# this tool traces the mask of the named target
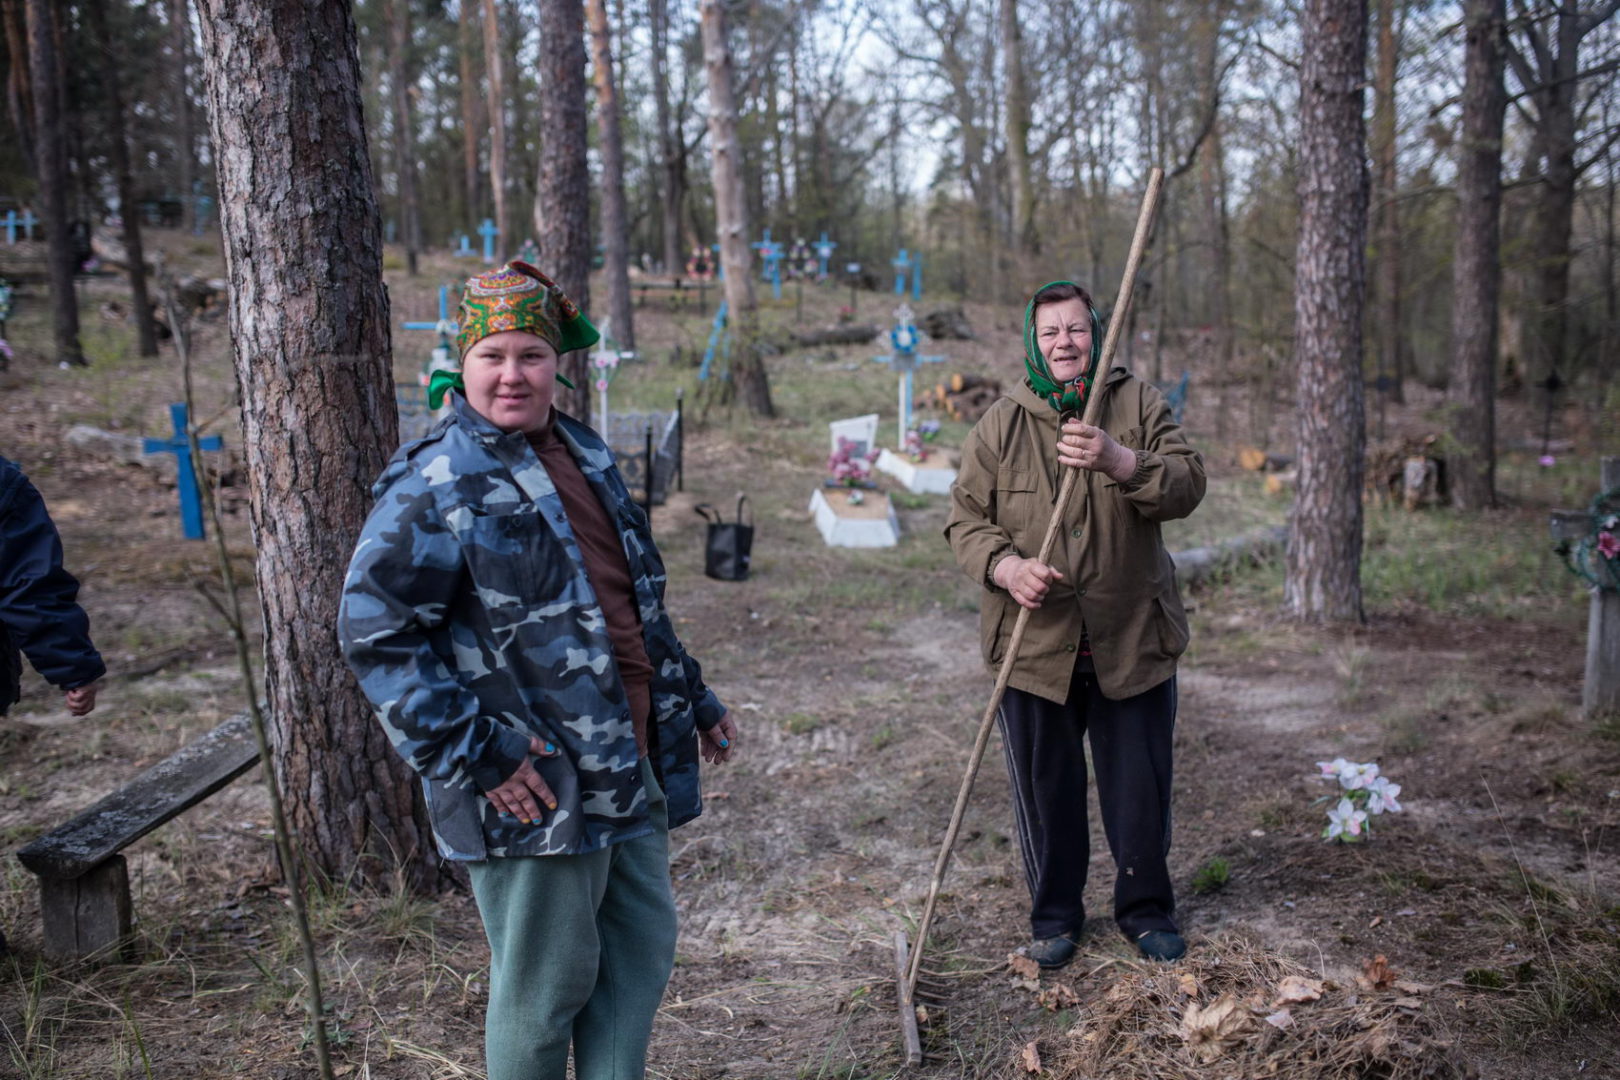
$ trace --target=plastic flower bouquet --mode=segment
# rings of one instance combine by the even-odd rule
[[[1402,787],[1381,774],[1377,763],[1355,763],[1342,758],[1316,763],[1320,771],[1318,779],[1338,781],[1337,802],[1332,794],[1325,796],[1317,801],[1335,803],[1327,812],[1328,822],[1321,833],[1324,840],[1354,843],[1370,838],[1372,830],[1372,820],[1385,814],[1400,813],[1403,808],[1397,800]]]
[[[873,466],[878,456],[878,451],[873,449],[864,453],[859,452],[859,445],[845,437],[839,436],[836,448],[829,457],[827,464],[828,475],[827,486],[855,489],[851,496],[851,502],[859,502],[859,489],[872,489],[876,486],[872,481]]]

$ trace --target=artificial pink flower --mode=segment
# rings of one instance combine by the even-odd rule
[[[1597,548],[1604,558],[1612,560],[1620,553],[1620,537],[1616,537],[1613,532],[1603,531],[1598,535]]]

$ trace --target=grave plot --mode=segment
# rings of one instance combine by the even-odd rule
[[[876,413],[829,423],[831,450],[828,463],[829,480],[812,494],[809,507],[816,525],[827,545],[837,547],[889,547],[898,543],[899,527],[892,503],[887,494],[877,490],[872,478],[872,465],[879,453],[875,447],[878,418]]]
[[[913,426],[914,373],[921,364],[942,363],[947,357],[935,355],[918,355],[917,349],[920,339],[911,307],[903,303],[895,311],[896,325],[890,332],[892,352],[875,358],[878,362],[890,364],[898,376],[898,398],[897,441],[895,449],[883,448],[875,463],[879,470],[893,476],[911,492],[922,494],[948,494],[956,476],[956,472],[948,456],[942,449],[925,444],[939,426],[936,422],[928,432]]]

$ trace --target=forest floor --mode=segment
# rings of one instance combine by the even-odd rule
[[[1031,980],[1010,969],[1007,957],[1027,940],[1027,904],[1003,769],[994,746],[980,775],[927,957],[946,989],[922,1025],[928,1077],[1050,1077],[1620,1076],[1620,721],[1588,722],[1579,712],[1587,600],[1550,550],[1545,511],[1584,505],[1596,486],[1598,454],[1620,452],[1616,404],[1562,409],[1554,428],[1575,450],[1539,469],[1526,404],[1502,402],[1504,508],[1483,515],[1368,507],[1364,577],[1368,623],[1360,628],[1300,627],[1281,618],[1278,562],[1241,569],[1188,595],[1194,642],[1181,668],[1172,867],[1193,952],[1164,976],[1137,961],[1110,924],[1112,865],[1097,825],[1083,954],[1072,967]],[[688,391],[685,489],[653,514],[679,633],[743,728],[736,761],[707,775],[705,815],[671,837],[681,932],[676,970],[655,1033],[650,1076],[668,1078],[878,1078],[901,1072],[891,936],[914,927],[990,681],[978,660],[975,587],[957,572],[941,536],[947,499],[896,492],[900,546],[860,551],[826,549],[805,510],[824,469],[827,420],[876,410],[893,438],[894,379],[869,346],[787,352],[768,361],[779,420],[704,405],[689,358],[702,350],[708,319],[653,303],[637,311],[643,362],[627,365],[613,389],[615,407],[668,408],[677,386]],[[42,961],[36,884],[9,853],[241,708],[244,698],[225,631],[192,582],[216,578],[210,546],[180,541],[175,492],[147,472],[94,457],[62,441],[76,422],[134,434],[165,434],[180,378],[173,352],[141,360],[127,327],[97,313],[121,286],[104,280],[83,291],[88,370],[60,370],[41,359],[49,332],[42,287],[19,294],[10,337],[18,357],[0,378],[0,452],[23,464],[50,504],[111,674],[93,715],[76,720],[34,675],[0,732],[0,920],[14,953],[0,962],[0,1077],[310,1077],[295,940],[275,873],[263,788],[248,776],[128,849],[140,950],[136,962],[66,967]],[[312,900],[343,1077],[480,1078],[488,956],[472,899],[334,892]],[[1286,453],[1293,415],[1282,390],[1267,404],[1243,378],[1216,386],[1204,356],[1172,351],[1166,372],[1193,371],[1187,427],[1212,476],[1204,506],[1165,531],[1173,552],[1284,520],[1287,506],[1234,464],[1239,443],[1267,441]],[[1315,761],[1339,756],[1375,761],[1401,785],[1405,813],[1381,820],[1370,844],[1326,845]],[[759,524],[751,579],[726,584],[703,577],[700,500],[726,506],[747,491]],[[927,343],[954,370],[1017,378],[1019,305],[967,304],[976,340]],[[224,315],[199,324],[197,416],[238,445]],[[395,321],[433,318],[435,286],[468,270],[445,258],[414,281],[390,269]],[[1390,432],[1418,436],[1442,430],[1443,398],[1415,386],[1384,417]],[[1322,1002],[1295,1004],[1289,1031],[1259,1023],[1284,971],[1326,981]],[[1227,987],[1244,1006],[1222,1033],[1183,1041],[1192,1007],[1216,1006]],[[803,324],[828,324],[850,293],[807,288]],[[252,571],[251,543],[238,492],[226,531],[239,570]],[[174,261],[212,265],[207,244],[158,234]],[[396,330],[399,376],[409,379],[428,344]],[[859,314],[887,328],[893,297],[865,293]],[[797,321],[791,285],[765,312],[785,328]],[[957,446],[967,427],[946,421],[942,441]],[[1380,955],[1399,982],[1366,966]]]

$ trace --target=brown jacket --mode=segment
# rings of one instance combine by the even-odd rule
[[[1175,582],[1173,564],[1162,543],[1159,522],[1188,516],[1204,496],[1206,481],[1202,457],[1188,445],[1158,389],[1115,367],[1107,379],[1100,426],[1138,457],[1138,471],[1122,485],[1097,472],[1083,471],[1071,497],[1050,561],[1065,577],[1054,583],[1040,608],[1033,611],[1008,685],[1053,701],[1065,702],[1082,635],[1088,632],[1100,690],[1113,700],[1144,692],[1171,676],[1188,642],[1188,625]],[[945,533],[960,567],[986,590],[981,598],[981,646],[993,674],[1002,660],[1021,607],[990,578],[994,565],[1008,555],[1037,556],[1061,481],[1056,453],[1059,414],[1022,381],[1010,395],[996,402],[967,436]]]

